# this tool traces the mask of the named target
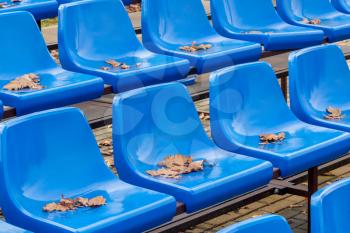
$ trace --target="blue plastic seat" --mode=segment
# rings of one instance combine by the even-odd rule
[[[189,68],[189,62],[184,59],[161,55],[150,52],[144,48],[137,38],[134,29],[121,1],[119,0],[96,0],[94,1],[82,1],[61,5],[59,11],[59,41],[60,59],[63,66],[69,70],[90,74],[97,75],[103,78],[106,83],[112,85],[114,92],[121,92],[153,84],[172,81],[182,79],[188,74]],[[101,70],[101,67],[108,65],[104,62],[109,59],[113,59],[133,66],[129,69],[116,71],[110,70]],[[134,66],[139,62],[139,67]]]
[[[11,0],[3,0],[5,1],[1,1],[1,3],[7,3],[8,7],[2,8],[0,8],[0,13],[19,11],[26,11],[30,12],[34,16],[36,20],[46,19],[47,18],[51,18],[57,16],[58,8],[58,4],[56,0],[23,0],[20,2],[13,3]],[[2,35],[7,32],[1,31]]]
[[[223,67],[245,62],[258,60],[261,54],[261,46],[255,43],[225,38],[217,34],[210,24],[207,17],[203,6],[200,0],[142,0],[142,25],[143,41],[145,46],[155,52],[175,56],[182,57],[190,60],[192,66],[194,66],[199,74],[209,72]],[[212,48],[204,51],[199,51],[191,53],[180,50],[179,47],[192,44],[193,41],[199,44],[203,43],[212,45]]]
[[[170,83],[136,90],[121,94],[115,97],[113,105],[113,138],[116,164],[120,178],[127,182],[169,194],[185,204],[187,212],[192,212],[258,188],[268,183],[272,176],[272,165],[268,162],[221,150],[212,143],[204,131],[192,100],[185,87],[179,83]],[[179,179],[171,179],[152,177],[146,174],[147,170],[157,169],[157,164],[167,156],[174,154],[180,154],[191,156],[194,160],[205,159],[209,165],[202,171],[184,175]]]
[[[344,131],[350,132],[350,81],[350,72],[347,63],[341,50],[337,45],[326,45],[309,48],[292,53],[289,58],[290,97],[291,103],[291,107],[295,114],[302,120],[311,124],[332,128]],[[326,110],[329,106],[341,109],[345,117],[339,120],[325,120]]]
[[[350,1],[348,0],[331,0],[333,5],[337,10],[342,12],[346,14],[350,14]]]
[[[348,233],[350,228],[349,214],[350,202],[349,196],[350,194],[350,179],[346,178],[329,185],[322,189],[312,195],[311,204],[311,233]]]
[[[324,33],[320,30],[313,29],[291,25],[284,22],[277,13],[271,0],[230,0],[226,1],[218,0],[211,0],[211,11],[214,28],[222,35],[231,38],[257,42],[264,45],[265,50],[279,50],[301,48],[323,43]]]
[[[212,136],[216,144],[223,149],[243,154],[272,162],[275,167],[280,168],[282,178],[292,175],[335,159],[345,154],[350,148],[350,134],[307,124],[298,120],[286,104],[274,72],[270,65],[264,62],[256,62],[232,67],[213,73],[210,79],[210,107]],[[285,132],[285,140],[279,143],[260,145],[259,134],[280,133]]]
[[[333,42],[350,38],[350,15],[343,14],[335,9],[329,0],[292,0],[276,0],[277,6],[277,10],[280,15],[286,22],[297,25],[302,26],[314,28],[323,30],[329,41]],[[321,20],[319,25],[312,25],[307,23],[303,21],[305,19],[310,20],[317,19]]]
[[[45,43],[32,15],[27,12],[13,12],[0,14],[0,27],[2,31],[0,38],[0,87],[2,87],[14,79],[28,73],[34,73],[39,76],[41,83],[44,87],[42,90],[30,90],[10,91],[3,89],[0,90],[0,98],[5,105],[15,107],[17,115],[20,115],[40,110],[73,104],[80,102],[97,98],[102,95],[104,86],[101,78],[65,71],[55,63],[48,51]]]
[[[267,232],[274,233],[292,233],[292,232],[289,225],[285,218],[282,217],[277,215],[267,215],[259,217],[250,219],[231,226],[219,231],[218,233],[269,233]]]
[[[104,163],[93,134],[88,123],[81,112],[74,108],[61,108],[28,115],[11,120],[0,125],[1,149],[0,180],[0,198],[2,210],[8,222],[20,226],[38,233],[75,232],[83,233],[130,232],[141,232],[170,220],[174,216],[176,209],[176,203],[173,197],[135,186],[120,181]],[[67,198],[84,197],[93,197],[101,195],[106,198],[106,205],[96,208],[82,208],[72,211],[47,213],[42,210],[43,206],[60,199],[62,194]]]
[[[25,230],[9,224],[5,222],[1,221],[0,222],[0,233],[32,233],[32,232]]]

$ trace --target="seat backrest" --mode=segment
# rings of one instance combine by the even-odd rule
[[[142,0],[142,25],[143,41],[146,47],[148,46],[148,42],[160,40],[170,43],[179,43],[181,44],[201,38],[213,35],[215,33],[209,22],[203,6],[200,0]]]
[[[193,152],[204,150],[213,145],[204,131],[193,102],[185,87],[179,83],[169,83],[130,91],[117,95],[114,100],[113,107],[113,139],[115,146],[118,150],[118,154],[116,157],[119,174],[124,177],[128,169],[135,167],[142,169],[146,166],[153,165],[160,161],[166,156],[179,153],[186,155],[196,156]]]
[[[275,215],[266,215],[264,216],[255,218],[244,221],[227,228],[223,229],[217,233],[265,233],[269,232],[280,233],[292,233],[292,232],[289,225],[285,218]]]
[[[289,109],[286,103],[274,72],[271,66],[264,62],[254,62],[224,69],[213,73],[210,79],[210,104],[211,124],[217,124],[214,128],[219,128],[227,130],[226,124],[232,126],[234,132],[230,132],[235,136],[235,140],[241,142],[245,140],[245,136],[249,136],[267,132],[274,128],[278,129],[289,121],[294,121],[296,118]],[[212,130],[212,134],[216,134],[215,130]]]
[[[283,22],[277,13],[271,0],[247,0],[243,1],[239,0],[211,0],[211,10],[213,21],[214,27],[218,23],[222,25],[231,25],[231,27],[241,29],[246,29],[259,28],[270,25],[281,23]]]
[[[349,178],[336,182],[320,190],[313,195],[311,201],[311,232],[316,233],[348,233],[350,228],[349,214],[350,204],[349,193],[350,195],[350,179]]]
[[[13,12],[9,13],[2,13],[0,16],[0,26],[1,30],[0,43],[0,73],[1,71],[0,80],[0,86],[17,77],[29,73],[34,73],[38,71],[57,67],[54,61],[48,51],[44,40],[33,16],[28,12]]]
[[[79,1],[61,5],[59,9],[59,43],[61,63],[65,66],[67,56],[83,59],[92,60],[103,60],[113,58],[118,58],[118,56],[126,56],[133,53],[140,48],[142,48],[141,44],[138,40],[125,8],[120,0],[90,0],[86,1]]]
[[[309,48],[308,48],[292,53],[289,58],[289,68],[290,94],[291,106],[295,113],[301,116],[302,118],[305,117],[302,112],[320,112],[324,113],[325,109],[329,106],[337,107],[342,106],[342,108],[350,108],[350,106],[344,106],[344,104],[349,102],[348,98],[350,91],[350,72],[343,54],[340,48],[336,45],[323,45]],[[300,111],[302,109],[305,111]]]
[[[344,13],[345,13],[349,14],[350,12],[350,0],[331,0],[332,3],[335,8],[340,11]]]
[[[317,18],[319,19],[325,16],[330,15],[342,14],[336,10],[331,3],[330,0],[316,0],[318,1],[312,0],[276,0],[277,5],[277,9],[282,18],[288,22],[291,21],[299,21],[304,18],[313,19]]]
[[[38,213],[43,215],[42,207],[49,202],[56,201],[63,195],[70,198],[82,193],[89,195],[103,192],[96,183],[114,179],[114,175],[104,163],[93,134],[84,116],[80,110],[73,108],[63,108],[26,115],[0,124],[1,151],[0,176],[0,194],[1,206],[8,221],[18,223],[18,217],[25,212],[32,209],[38,203],[43,203],[36,208]],[[21,221],[22,227],[26,228],[25,221]]]

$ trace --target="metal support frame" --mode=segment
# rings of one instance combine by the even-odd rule
[[[177,208],[177,214],[172,221],[148,231],[149,233],[178,232],[187,228],[193,226],[210,219],[242,207],[274,194],[281,195],[290,194],[304,197],[308,199],[308,215],[309,233],[310,231],[310,199],[312,194],[318,190],[318,175],[335,169],[350,163],[350,155],[345,155],[345,156],[321,166],[311,168],[307,171],[284,179],[280,178],[280,173],[279,169],[274,168],[273,180],[268,185],[254,191],[229,200],[207,208],[191,214],[185,213],[185,207],[183,203],[178,203]],[[306,187],[299,184],[307,179],[309,185]]]

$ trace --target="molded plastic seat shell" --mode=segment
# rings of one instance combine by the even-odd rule
[[[26,11],[30,12],[34,16],[36,20],[46,19],[47,18],[52,18],[56,16],[57,16],[58,8],[58,4],[56,0],[23,0],[20,2],[13,3],[11,0],[5,0],[0,2],[5,3],[7,3],[10,7],[0,8],[0,13],[10,12],[21,11]],[[6,31],[2,31],[2,34],[7,32]]]
[[[153,84],[172,81],[182,79],[188,74],[189,68],[189,63],[187,60],[153,53],[144,48],[137,38],[130,20],[121,1],[119,0],[96,0],[94,1],[82,1],[61,5],[59,11],[59,39],[60,59],[63,67],[69,70],[100,76],[104,79],[105,83],[112,85],[114,92],[121,92]],[[134,66],[126,70],[101,70],[101,67],[108,66],[104,61],[112,59]],[[135,65],[140,62],[139,68]]]
[[[256,42],[264,45],[265,50],[279,50],[301,48],[323,43],[324,35],[323,31],[314,29],[296,26],[288,24],[282,20],[276,11],[271,0],[247,0],[243,1],[239,0],[211,0],[211,11],[214,28],[222,35],[226,37]]]
[[[113,105],[113,137],[115,153],[115,159],[119,176],[123,180],[130,183],[173,195],[177,200],[185,203],[187,212],[192,212],[233,197],[251,191],[268,183],[272,176],[272,165],[268,162],[238,154],[231,153],[220,149],[213,144],[204,131],[192,100],[185,87],[179,83],[170,83],[136,90],[121,94],[115,97]],[[210,164],[202,171],[183,175],[180,179],[170,179],[148,176],[145,171],[159,168],[157,164],[168,155],[181,154],[191,156],[195,160],[205,159]]]
[[[25,230],[9,224],[5,222],[1,221],[0,222],[0,233],[32,233],[32,232]]]
[[[333,5],[337,10],[342,12],[346,14],[350,14],[350,1],[348,0],[331,0],[331,1]]]
[[[292,233],[292,232],[289,225],[285,218],[282,217],[277,215],[267,215],[263,216],[254,218],[238,223],[219,231],[218,233],[268,233],[266,232],[275,233]]]
[[[350,132],[350,72],[347,63],[341,50],[337,45],[325,45],[305,49],[291,54],[289,58],[290,99],[291,103],[291,107],[295,114],[302,120],[311,124],[332,128],[348,132]],[[326,109],[330,106],[340,108],[345,116],[345,119],[335,120],[325,120]]]
[[[170,220],[174,216],[176,209],[176,203],[173,197],[138,187],[122,182],[108,169],[103,160],[93,134],[84,116],[77,108],[63,108],[31,114],[11,120],[0,125],[1,149],[0,178],[0,196],[2,210],[8,222],[20,226],[38,233],[75,232],[83,233],[128,232],[141,232]],[[46,213],[42,209],[44,205],[60,199],[61,195],[68,197],[93,197],[101,195],[106,198],[106,205],[96,208],[80,208],[74,211]]]
[[[275,167],[280,168],[282,177],[293,175],[335,159],[345,154],[350,148],[350,134],[334,130],[311,125],[305,123],[296,118],[286,104],[273,69],[266,62],[256,62],[232,67],[213,73],[210,79],[210,106],[212,135],[216,144],[223,149],[270,161]],[[277,133],[284,132],[286,136],[285,140],[279,143],[260,145],[259,134]]]
[[[344,14],[336,10],[331,3],[330,0],[292,0],[276,0],[277,6],[277,10],[281,17],[288,23],[301,26],[310,27],[315,29],[319,29],[323,30],[329,41],[333,42],[350,38],[350,15]],[[318,19],[321,21],[319,25],[313,25],[303,22],[304,19],[312,20],[313,19]]]
[[[101,96],[103,92],[103,80],[100,78],[82,74],[75,73],[64,70],[55,63],[48,51],[45,43],[32,15],[27,12],[13,12],[0,14],[0,27],[3,32],[0,37],[0,52],[1,56],[0,61],[0,87],[4,86],[12,80],[27,73],[34,73],[39,76],[41,83],[44,87],[42,90],[28,90],[10,91],[3,89],[0,90],[0,98],[5,105],[15,107],[17,115],[20,115],[40,110],[73,104],[97,98]]]
[[[350,201],[349,197],[350,193],[350,179],[348,178],[336,182],[321,189],[317,192],[312,195],[311,204],[311,232],[316,233],[348,233],[350,228],[349,215]]]
[[[254,61],[259,59],[261,54],[261,46],[255,43],[230,39],[221,36],[217,34],[210,24],[204,10],[201,0],[142,0],[142,38],[145,46],[155,52],[175,56],[182,57],[190,60],[192,66],[196,68],[198,73],[206,73],[221,68],[232,65],[249,61]],[[213,47],[207,50],[198,51],[193,53],[182,51],[179,47],[192,44],[193,41],[199,44],[204,43],[211,44]]]

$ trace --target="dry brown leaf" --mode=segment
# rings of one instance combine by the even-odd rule
[[[88,206],[91,207],[98,207],[106,204],[106,200],[105,198],[101,196],[97,196],[97,197],[92,198],[88,200]]]
[[[99,143],[99,145],[100,147],[105,146],[112,146],[112,140],[111,139],[107,139]]]
[[[53,202],[47,204],[43,207],[43,211],[48,212],[55,212],[53,211],[65,212],[71,210],[76,210],[77,208],[88,207],[96,207],[107,204],[106,203],[106,201],[104,197],[100,196],[95,197],[90,199],[81,197],[78,197],[74,199],[68,198],[64,198],[62,195],[62,197],[58,203]]]
[[[103,66],[99,69],[106,71],[110,70],[110,68],[106,66]]]
[[[282,132],[278,134],[263,134],[259,135],[260,141],[261,143],[259,144],[266,144],[280,142],[284,140],[285,138],[285,134],[286,133]]]
[[[307,24],[315,25],[319,25],[321,22],[321,20],[319,19],[310,19],[312,20],[305,18],[303,18],[302,23]]]
[[[142,11],[141,10],[141,4],[139,3],[135,4],[131,4],[127,6],[125,6],[125,7],[128,12],[129,13],[133,13]]]
[[[120,68],[126,70],[124,69],[129,69],[130,67],[130,66],[124,63],[120,66]]]
[[[107,60],[105,62],[110,65],[114,68],[118,68],[121,64],[121,63],[115,60],[111,59]]]
[[[202,120],[210,120],[210,116],[209,113],[202,112],[201,114],[200,112],[199,118]]]
[[[24,89],[28,89],[39,90],[43,88],[43,87],[40,83],[39,77],[35,74],[29,73],[31,74],[26,74],[15,79],[10,82],[2,88],[11,91],[15,91]]]
[[[190,156],[186,156],[179,154],[175,154],[177,155],[168,156],[162,161],[157,164],[163,168],[156,170],[149,170],[145,172],[150,175],[155,177],[158,176],[169,178],[179,179],[180,178],[182,174],[187,174],[193,172],[200,171],[204,169],[204,160],[193,161],[192,157]]]
[[[196,42],[192,42],[192,45],[189,46],[189,45],[179,47],[179,49],[187,52],[195,52],[201,50],[207,50],[213,47],[212,46],[211,44],[207,44],[203,43],[204,44],[198,44],[197,46]]]
[[[327,115],[324,116],[325,119],[330,120],[339,120],[344,118],[345,117],[344,113],[343,115],[341,109],[336,108],[329,106],[326,110]]]

